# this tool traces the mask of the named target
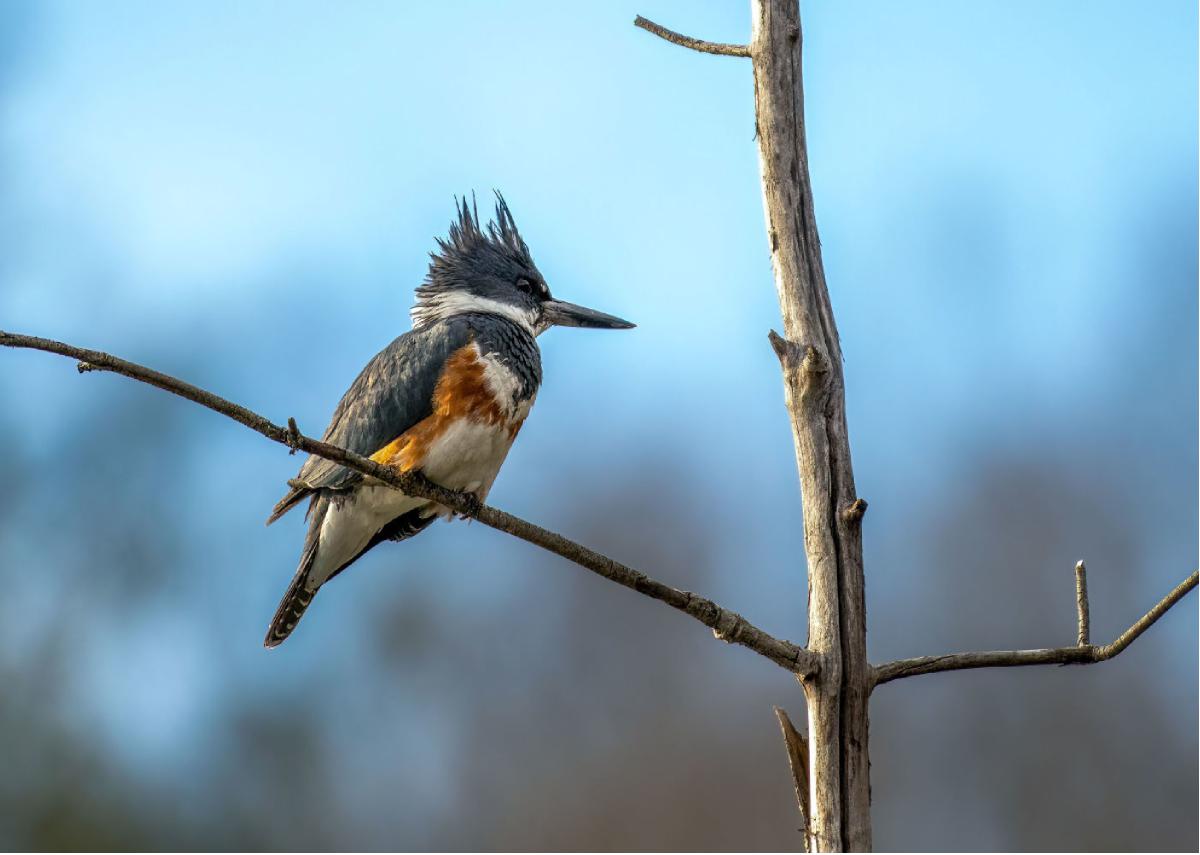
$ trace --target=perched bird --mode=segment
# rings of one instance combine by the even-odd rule
[[[400,336],[371,360],[342,397],[323,439],[403,471],[418,471],[439,485],[484,499],[534,402],[543,375],[536,337],[552,325],[626,330],[634,325],[619,318],[552,298],[502,196],[497,192],[495,219],[482,229],[476,208],[462,199],[446,240],[438,239],[426,279],[416,290],[412,330]],[[322,585],[383,540],[401,541],[422,531],[438,516],[449,517],[449,509],[425,499],[412,497],[323,458],[310,456],[268,519],[270,524],[308,497],[308,527],[297,571],[270,625],[264,645],[275,648],[289,636]]]

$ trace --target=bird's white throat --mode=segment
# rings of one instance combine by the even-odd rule
[[[498,315],[514,322],[535,337],[545,329],[544,325],[538,323],[538,313],[534,310],[524,308],[466,292],[453,291],[434,295],[422,300],[412,307],[410,314],[415,328],[425,326],[457,315],[469,313],[481,313]]]

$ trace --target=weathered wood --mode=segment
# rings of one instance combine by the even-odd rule
[[[1117,656],[1164,615],[1173,606],[1200,584],[1200,571],[1194,571],[1145,614],[1112,642],[1106,645],[1093,645],[1086,642],[1069,647],[1042,649],[954,653],[893,661],[873,668],[873,685],[878,685],[898,679],[937,672],[996,667],[1011,667],[1054,664],[1063,665],[1078,665],[1099,663]],[[1086,579],[1081,588],[1082,596],[1077,601],[1079,621],[1079,638],[1088,639]],[[1079,602],[1084,604],[1083,609],[1078,609]]]
[[[804,683],[809,712],[810,802],[813,851],[865,851],[871,848],[869,801],[868,706],[872,673],[866,658],[864,586],[860,526],[865,505],[855,494],[846,422],[840,341],[826,285],[813,202],[806,147],[801,66],[801,30],[797,0],[752,0],[752,34],[750,43],[763,194],[769,244],[785,333],[770,340],[780,358],[800,477],[809,586],[809,650],[820,656],[821,673]]]
[[[677,45],[701,52],[706,53],[739,57],[749,57],[749,49],[746,45],[710,42],[690,37],[669,29],[638,15],[634,21],[634,25],[656,35],[665,40]]]
[[[1085,563],[1080,559],[1075,566],[1077,617],[1077,646],[1082,647],[1090,645],[1090,608],[1088,595],[1086,571]]]
[[[809,781],[808,777],[809,755],[806,739],[794,726],[785,710],[776,706],[774,710],[782,732],[788,757],[789,769],[793,779],[793,785],[802,822],[800,828],[803,838],[803,847],[806,852],[810,851],[811,834],[808,819],[810,815],[809,804]]]

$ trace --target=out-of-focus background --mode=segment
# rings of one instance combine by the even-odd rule
[[[778,320],[760,208],[749,64],[680,50],[631,27],[635,12],[704,38],[744,42],[750,29],[745,3],[177,3],[0,1],[0,328],[65,339],[153,365],[316,434],[363,362],[408,326],[407,308],[457,193],[501,187],[556,294],[636,320],[632,333],[555,330],[544,337],[544,391],[491,496],[495,502],[685,588],[704,592],[785,638],[805,639],[805,585],[797,483],[778,370],[765,334]],[[261,523],[301,461],[234,423],[157,391],[41,353],[4,351],[0,365],[0,848],[798,849],[800,838],[773,703],[802,718],[800,689],[778,669],[666,609],[481,525],[440,524],[410,543],[380,547],[325,591],[293,639],[273,652],[259,644],[294,566],[304,525],[298,513],[267,530]],[[828,277],[843,336],[856,481],[870,504],[866,530],[871,659],[1074,641],[1073,562],[1089,561],[1094,637],[1109,640],[1196,566],[1197,10],[1192,2],[877,2],[805,3],[806,84],[811,157]],[[1097,667],[933,675],[881,687],[871,707],[875,840],[880,849],[1194,849],[1197,844],[1197,600],[1193,594],[1116,661]]]

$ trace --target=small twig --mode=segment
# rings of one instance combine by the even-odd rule
[[[786,370],[791,362],[799,363],[803,356],[803,349],[777,333],[773,328],[768,333],[768,340],[777,357]]]
[[[301,435],[296,421],[293,417],[289,417],[287,423],[287,443],[289,446],[289,454],[294,455],[298,449],[299,439]]]
[[[875,686],[901,678],[946,671],[992,667],[1005,667],[1052,664],[1091,664],[1108,660],[1121,653],[1176,603],[1197,586],[1200,574],[1195,571],[1111,644],[1099,646],[1090,645],[1044,649],[959,653],[900,660],[877,666],[873,669]]]
[[[1077,646],[1086,647],[1090,645],[1090,615],[1085,564],[1081,559],[1075,567],[1077,617]]]
[[[863,498],[856,498],[855,501],[848,506],[843,513],[847,521],[860,523],[863,518],[868,507],[868,503]]]
[[[807,739],[795,728],[785,710],[776,706],[774,712],[779,722],[784,739],[798,807],[802,820],[803,845],[805,853],[811,851],[811,835],[809,803],[809,778],[808,774],[809,758]]]
[[[807,401],[812,409],[824,407],[822,401],[830,391],[831,365],[820,349],[811,344],[803,345],[785,338],[772,329],[768,333],[768,339],[779,361],[785,380],[785,393],[790,403],[794,387],[799,389],[802,402]],[[865,501],[862,508],[865,513]]]
[[[638,15],[633,24],[671,43],[704,53],[750,58],[751,54],[748,45],[709,42],[689,37],[669,29]]]
[[[246,408],[176,378],[102,352],[85,349],[52,340],[0,331],[0,345],[39,350],[78,359],[92,370],[109,371],[163,389],[240,422],[273,441],[330,460],[413,496],[428,499],[556,554],[610,580],[682,611],[714,630],[717,638],[749,648],[802,678],[814,676],[819,668],[816,655],[788,641],[774,638],[731,611],[693,593],[676,589],[562,536],[500,510],[478,503],[476,497],[444,488],[413,472],[400,472],[345,449],[302,435],[291,418],[286,429]]]

